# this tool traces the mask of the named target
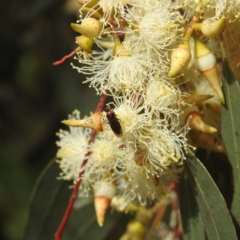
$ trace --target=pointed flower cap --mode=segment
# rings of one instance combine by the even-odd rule
[[[92,38],[99,36],[102,30],[103,25],[101,21],[94,18],[86,18],[88,19],[84,19],[81,24],[71,23],[71,26],[73,30],[85,36],[85,37]]]
[[[217,129],[213,127],[208,125],[204,122],[202,117],[197,107],[198,106],[191,106],[186,109],[185,109],[183,114],[181,116],[181,120],[183,120],[185,124],[186,123],[188,122],[189,127],[194,130],[203,132],[208,133],[213,133],[217,132]]]
[[[90,128],[96,131],[101,132],[103,131],[102,120],[102,114],[103,113],[99,112],[94,113],[94,114],[87,118],[81,119],[75,119],[63,120],[62,123],[67,125],[71,127],[83,127]]]
[[[75,42],[80,46],[82,50],[89,52],[91,52],[92,47],[94,43],[94,39],[93,38],[89,38],[82,35],[81,36],[77,36],[75,39]]]
[[[97,220],[100,227],[101,226],[102,227],[104,222],[105,216],[108,208],[109,208],[111,201],[111,200],[115,194],[116,190],[116,186],[112,183],[108,181],[102,180],[98,182],[97,182],[94,187],[94,193],[95,197],[94,198],[94,202]]]
[[[201,23],[201,25],[200,29],[203,34],[204,35],[209,38],[218,36],[223,30],[225,25],[225,18],[221,18],[217,20],[213,18],[209,18],[205,20]]]
[[[191,57],[189,43],[187,40],[185,41],[173,50],[171,57],[171,67],[169,72],[168,75],[169,78],[175,77],[184,66],[190,61]]]
[[[217,94],[221,100],[222,103],[225,103],[224,98],[221,86],[221,80],[220,80],[217,68],[216,58],[215,56],[208,47],[195,36],[194,39],[194,44],[195,42],[194,49],[194,63],[195,65],[201,73],[210,84]]]

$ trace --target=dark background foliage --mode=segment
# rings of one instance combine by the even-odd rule
[[[54,67],[52,62],[71,52],[76,46],[74,42],[75,33],[70,29],[70,23],[75,22],[78,17],[78,8],[72,10],[65,0],[14,0],[12,1],[0,1],[0,131],[0,239],[19,239],[22,233],[27,215],[27,207],[32,189],[39,174],[46,164],[54,157],[57,150],[55,143],[57,139],[55,133],[61,128],[65,127],[59,122],[75,109],[80,109],[83,115],[88,114],[94,107],[97,101],[94,90],[81,83],[83,78],[68,64],[74,59],[69,60],[60,66]],[[75,3],[73,0],[67,2]]]

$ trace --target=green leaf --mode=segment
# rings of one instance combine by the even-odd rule
[[[180,194],[179,194],[181,218],[182,218],[183,234],[183,239],[186,240],[202,240],[205,238],[204,227],[201,217],[200,212],[197,205],[196,199],[194,195],[194,192],[191,186],[188,178],[186,174],[184,174],[181,179],[180,183],[179,184],[179,190]]]
[[[29,215],[27,224],[23,240],[32,240],[53,239],[54,233],[58,226],[66,208],[71,191],[69,188],[70,182],[59,180],[56,179],[59,174],[60,170],[58,165],[53,159],[47,166],[43,171],[38,179],[33,191],[31,199]]]
[[[68,187],[73,183],[56,179],[60,172],[58,164],[57,165],[53,160],[44,170],[38,180],[35,187],[31,201],[30,212],[23,240],[50,240],[54,239],[54,235],[61,221],[68,203],[68,201],[72,191]],[[96,220],[95,212],[92,200],[86,199],[78,199],[75,205],[75,208],[72,213],[64,231],[62,239],[79,239],[83,240],[88,239],[104,240],[111,230],[121,219],[121,215],[118,213],[111,214],[109,213],[106,215],[105,222],[103,227],[99,227]]]
[[[206,169],[211,176],[225,200],[228,209],[230,209],[233,195],[232,171],[232,167],[226,156],[212,151],[211,153],[205,149],[201,149],[199,147],[195,153],[195,156],[199,159]]]
[[[222,196],[211,177],[201,162],[196,158],[194,154],[189,151],[187,156],[186,167],[186,171],[189,179],[192,185],[193,190],[196,196],[197,201],[200,212],[204,225],[208,239],[213,240],[218,239],[227,240],[225,239],[237,240],[236,232],[231,218],[225,202]]]
[[[222,135],[227,151],[229,159],[232,165],[233,170],[234,186],[234,193],[231,211],[235,219],[240,226],[240,91],[238,82],[235,80],[233,75],[229,67],[226,58],[223,63],[223,89],[225,97],[226,104],[222,106],[222,118],[221,131]]]

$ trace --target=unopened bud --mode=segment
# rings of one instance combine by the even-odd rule
[[[213,133],[217,132],[217,129],[213,127],[208,125],[203,121],[202,117],[199,112],[192,112],[187,116],[186,120],[188,120],[189,126],[191,129],[207,133]]]
[[[79,36],[75,38],[76,42],[82,49],[84,51],[89,52],[87,53],[91,52],[92,47],[94,43],[94,39],[93,38],[89,38],[82,35],[80,36]]]
[[[100,23],[100,21],[94,18],[86,18],[88,19],[84,19],[81,24],[70,23],[73,30],[79,33],[80,33],[86,37],[91,38],[93,38],[99,36],[101,32],[102,28],[102,23]]]
[[[194,39],[194,58],[197,59],[207,55],[212,51],[202,42],[202,40],[201,42],[199,38],[195,36]]]
[[[103,14],[103,10],[101,6],[98,4],[100,3],[99,0],[77,0],[78,3],[83,6],[80,10],[82,12],[83,16],[86,15],[97,18],[99,18],[98,15],[98,14],[102,15]],[[87,13],[86,10],[86,9],[90,9],[89,10]],[[83,10],[84,8],[85,10]]]
[[[201,72],[201,73],[208,81],[214,90],[217,94],[223,104],[225,103],[224,97],[221,85],[221,80],[220,80],[217,68],[217,66],[214,67],[208,70],[202,71]]]
[[[94,130],[99,132],[103,131],[102,124],[102,113],[100,112],[96,112],[91,116],[87,118],[83,119],[80,120],[76,119],[63,120],[62,123],[72,127],[83,127],[90,128]]]
[[[179,72],[189,61],[191,57],[190,49],[189,46],[188,42],[184,42],[174,49],[171,56],[171,66],[170,70],[168,74],[168,77],[172,77],[176,76]]]
[[[183,113],[180,117],[180,120],[184,126],[188,121],[188,123],[189,127],[194,130],[208,133],[212,133],[217,132],[217,129],[213,127],[208,125],[204,122],[200,113],[197,107],[198,106],[191,106],[187,108],[186,108]]]
[[[221,18],[218,20],[217,20],[213,18],[210,18],[205,20],[201,23],[201,27],[200,27],[202,34],[209,38],[218,36],[222,31],[225,25],[225,18]]]
[[[139,238],[138,239],[142,238],[143,239],[145,235],[146,231],[146,227],[140,222],[136,220],[134,220],[129,223],[128,223],[127,227],[127,231],[131,237],[131,239],[135,239]]]
[[[113,36],[114,43],[113,56],[131,56],[131,54],[123,47],[121,42],[117,33],[114,33]]]
[[[85,7],[81,9],[82,17],[83,18],[90,15],[92,17],[97,19],[101,19],[103,17],[102,14],[101,14],[97,11],[94,9]]]
[[[104,196],[95,196],[94,198],[94,202],[96,214],[98,224],[102,227],[104,223],[106,213],[108,208],[109,208],[111,201],[112,200]]]
[[[96,183],[94,187],[94,196],[95,194],[94,200],[95,208],[97,219],[99,226],[103,226],[104,221],[106,212],[110,205],[111,201],[111,200],[115,194],[116,190],[116,186],[110,182],[106,181],[103,180]]]
[[[216,58],[209,48],[196,37],[195,36],[194,55],[194,62],[196,66],[201,73],[210,84],[215,91],[218,95],[222,102],[223,104],[224,102],[224,98],[221,86],[221,81],[219,77],[217,69]]]

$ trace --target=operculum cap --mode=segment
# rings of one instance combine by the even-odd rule
[[[197,68],[205,78],[207,80],[218,95],[221,100],[222,103],[224,103],[224,98],[221,86],[221,81],[219,77],[217,68],[216,59],[215,55],[212,52],[209,48],[196,37],[194,39],[195,43],[194,48],[194,63]]]
[[[103,113],[99,112],[94,113],[94,114],[87,118],[81,119],[74,119],[64,120],[61,122],[71,127],[81,127],[90,128],[96,131],[101,132],[103,131],[102,122],[102,114]]]
[[[194,39],[194,57],[195,59],[200,58],[209,54],[212,51],[201,41],[200,40],[200,39],[195,36]]]
[[[75,38],[76,42],[84,51],[91,52],[92,47],[94,43],[94,39],[93,38],[89,38],[82,35],[80,36],[78,36]]]
[[[188,42],[184,42],[174,49],[171,56],[171,66],[170,70],[168,74],[168,77],[172,77],[176,76],[183,67],[188,63],[191,58],[190,48]]]
[[[88,18],[84,20],[83,20],[81,24],[71,23],[71,26],[73,30],[79,33],[80,33],[86,37],[91,38],[93,38],[99,36],[102,30],[103,24],[98,20],[94,18]]]
[[[183,113],[180,117],[180,120],[183,121],[184,124],[188,123],[189,127],[193,130],[199,131],[207,133],[213,133],[217,132],[217,129],[209,125],[208,125],[204,122],[202,117],[197,107],[195,106],[191,106],[186,109],[185,109]]]
[[[85,7],[80,10],[82,15],[82,18],[84,18],[90,15],[92,17],[97,19],[101,19],[103,16],[103,15],[94,9]]]
[[[111,200],[115,194],[116,190],[116,186],[112,183],[108,181],[101,180],[95,184],[94,189],[94,193],[95,197],[94,198],[94,202],[97,219],[99,226],[103,226],[104,221],[107,210],[109,208],[111,201]]]
[[[202,34],[209,38],[218,36],[223,30],[225,25],[225,18],[220,18],[219,20],[213,19],[215,18],[210,18],[205,20],[201,23],[201,27],[200,27]]]

